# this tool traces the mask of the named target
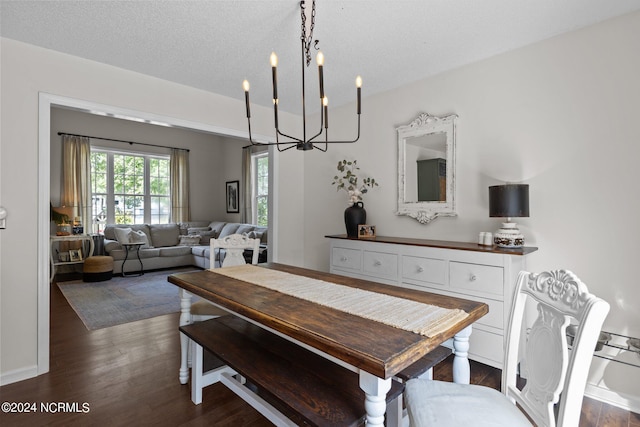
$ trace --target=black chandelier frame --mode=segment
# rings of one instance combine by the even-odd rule
[[[301,38],[302,100],[302,139],[287,134],[281,131],[278,122],[278,105],[279,101],[277,93],[277,58],[274,52],[271,56],[274,116],[274,122],[276,134],[276,142],[268,143],[254,141],[252,137],[249,91],[249,83],[245,79],[243,86],[245,94],[246,114],[248,123],[249,139],[251,145],[262,146],[275,145],[280,152],[294,148],[305,151],[315,149],[326,152],[329,144],[337,144],[354,143],[359,140],[360,134],[361,112],[361,77],[357,77],[356,82],[357,92],[356,96],[357,106],[357,136],[352,140],[339,140],[331,141],[328,137],[328,100],[324,92],[323,69],[323,56],[318,47],[319,40],[313,40],[313,32],[315,25],[315,17],[316,13],[315,0],[312,0],[311,23],[307,36],[306,21],[306,0],[301,0],[300,4],[302,25],[301,30]],[[305,68],[311,64],[311,56],[310,52],[312,45],[318,52],[317,60],[318,64],[320,103],[320,124],[318,132],[307,139],[307,127],[305,85]],[[318,140],[324,133],[324,141]],[[287,141],[281,141],[280,137],[287,138]]]

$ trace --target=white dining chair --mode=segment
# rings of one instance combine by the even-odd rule
[[[253,250],[251,264],[258,264],[259,255],[260,239],[253,239],[241,234],[234,234],[218,239],[210,239],[210,270],[216,269],[216,258],[221,268],[246,264],[244,256],[244,250],[249,249]],[[199,300],[191,304],[188,314],[183,311],[180,320],[180,326],[202,321],[229,314],[230,313],[203,299]],[[191,364],[190,349],[190,341],[185,335],[181,333],[181,357],[180,382],[184,384],[188,381],[188,368]],[[224,249],[224,253],[220,250]]]
[[[594,350],[598,341],[602,325],[609,311],[609,303],[589,293],[587,287],[571,272],[564,269],[540,273],[520,272],[517,281],[506,342],[504,367],[502,373],[502,393],[488,387],[418,379],[408,381],[405,390],[405,398],[411,426],[510,426],[568,427],[578,426],[586,381]],[[528,332],[521,332],[527,299],[537,305],[537,315]],[[566,328],[570,323],[578,326],[573,343],[569,346],[566,336]],[[520,389],[515,385],[519,369],[526,373],[526,384]]]

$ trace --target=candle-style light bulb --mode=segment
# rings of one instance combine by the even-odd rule
[[[355,83],[356,83],[357,91],[357,114],[360,115],[361,113],[361,92],[362,80],[361,76],[357,75]]]
[[[245,94],[246,114],[247,118],[250,118],[250,109],[249,92],[250,86],[248,80],[245,79],[242,84]]]
[[[316,57],[316,60],[318,65],[319,85],[320,99],[323,100],[324,98],[324,89],[323,74],[324,56],[322,52],[318,50],[318,53]]]
[[[274,104],[276,104],[278,99],[277,92],[277,66],[278,60],[277,56],[274,51],[273,53],[272,51],[270,58],[270,62],[272,67],[272,76],[273,96],[273,100]]]

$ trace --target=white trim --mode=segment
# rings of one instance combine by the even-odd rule
[[[610,389],[587,383],[585,390],[585,396],[589,397],[602,402],[636,413],[640,413],[640,400],[638,397],[611,391]]]
[[[31,378],[38,375],[38,366],[33,365],[28,367],[22,368],[4,373],[0,377],[0,386],[6,385]]]
[[[50,166],[50,126],[51,106],[55,101],[50,95],[39,93],[38,142],[38,211],[37,278],[38,282],[37,355],[37,366],[36,375],[40,375],[49,371],[50,316],[50,284],[49,277],[50,259],[49,255],[50,245],[49,239],[50,231],[50,217],[48,204],[50,204],[50,181],[51,177]]]
[[[248,132],[242,131],[145,112],[117,107],[43,92],[39,92],[38,143],[38,242],[37,247],[38,307],[37,368],[20,370],[30,373],[28,377],[19,377],[20,380],[43,374],[49,371],[50,314],[49,249],[50,222],[49,217],[50,189],[50,159],[51,107],[61,107],[99,115],[109,114],[138,121],[143,120],[148,122],[215,134],[248,139]],[[275,246],[275,237],[277,226],[277,219],[270,215],[269,254]],[[254,135],[257,140],[272,142],[273,138],[262,135]],[[277,192],[273,191],[274,195],[269,194],[270,209],[274,204],[272,198]],[[270,155],[274,158],[273,146],[270,146]]]

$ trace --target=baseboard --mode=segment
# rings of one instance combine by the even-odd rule
[[[36,364],[32,366],[18,369],[4,373],[0,375],[0,386],[2,386],[17,382],[38,376],[38,368]]]
[[[604,387],[598,386],[591,384],[587,384],[585,391],[585,396],[589,397],[620,408],[636,413],[640,413],[640,398],[622,393],[614,392]]]

